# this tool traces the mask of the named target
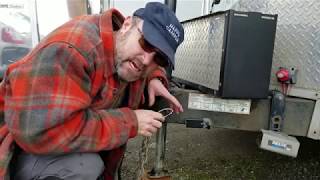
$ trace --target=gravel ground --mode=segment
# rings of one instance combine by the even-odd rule
[[[263,150],[258,147],[256,141],[259,133],[234,130],[220,129],[190,129],[185,127],[185,125],[175,124],[168,124],[165,168],[174,180],[201,180],[224,179],[293,179],[301,180],[302,179],[320,179],[320,155],[320,142],[306,138],[297,138],[300,142],[300,150],[297,158],[292,158]],[[122,180],[135,180],[136,175],[142,138],[140,137],[129,141],[127,152],[122,167]],[[155,143],[153,138],[153,143],[150,144],[150,154],[147,168],[151,169],[154,158]]]

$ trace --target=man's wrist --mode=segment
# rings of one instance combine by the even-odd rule
[[[158,80],[163,84],[165,84],[163,79],[159,77],[157,77],[153,78]]]

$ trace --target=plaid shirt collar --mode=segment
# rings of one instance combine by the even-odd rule
[[[113,59],[109,62],[111,63],[106,63],[107,69],[108,69],[112,71],[106,71],[106,72],[105,76],[108,77],[115,74],[116,72],[114,56],[114,54],[110,55],[110,53],[114,53],[115,48],[114,35],[114,29],[120,29],[124,21],[124,17],[123,16],[119,11],[115,9],[110,9],[112,10],[107,11],[101,15],[99,23],[100,23],[100,34],[103,42],[104,50],[108,58],[109,57]]]

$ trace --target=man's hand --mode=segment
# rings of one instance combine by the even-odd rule
[[[159,79],[152,79],[149,83],[148,87],[149,101],[149,106],[152,106],[155,102],[155,97],[157,96],[161,96],[167,100],[168,100],[169,103],[171,107],[174,111],[175,112],[180,113],[178,112],[183,112],[183,110],[182,106],[178,100],[172,95],[169,92],[162,83]]]
[[[138,134],[141,135],[150,137],[152,134],[156,133],[159,128],[161,128],[162,124],[162,123],[164,120],[164,118],[162,114],[161,113],[150,110],[134,110],[135,113],[137,117],[138,123]]]

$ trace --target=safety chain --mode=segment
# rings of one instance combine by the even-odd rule
[[[137,180],[144,180],[143,176],[144,177],[147,176],[147,171],[146,173],[145,167],[147,163],[148,160],[149,148],[151,141],[151,137],[144,137],[142,142],[141,149],[139,152],[139,164],[138,168],[139,168],[137,172],[139,172],[137,178]],[[163,114],[164,118],[165,118],[172,114],[173,113],[173,109],[169,108],[164,108],[158,111],[158,112],[162,114]]]

